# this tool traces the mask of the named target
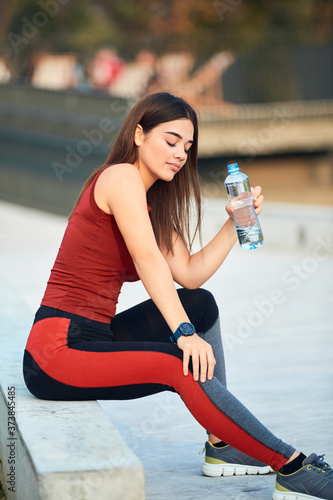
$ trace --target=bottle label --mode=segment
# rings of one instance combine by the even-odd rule
[[[238,182],[227,184],[226,185],[226,189],[229,196],[236,197],[242,193],[245,192],[250,192],[251,194],[251,191],[248,178]]]

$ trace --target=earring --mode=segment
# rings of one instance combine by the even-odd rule
[[[136,142],[136,146],[138,147],[142,144],[140,142]]]

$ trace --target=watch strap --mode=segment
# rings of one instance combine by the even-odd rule
[[[178,329],[170,336],[170,340],[175,344],[177,344],[177,341],[181,335],[180,331]]]
[[[194,325],[191,324],[193,323],[185,322],[180,324],[176,331],[170,336],[170,340],[176,345],[178,340],[181,335],[186,336],[191,336],[195,333],[195,329]]]

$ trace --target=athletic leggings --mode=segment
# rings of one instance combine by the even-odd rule
[[[80,316],[43,306],[38,310],[28,339],[24,357],[24,378],[29,391],[38,398],[54,400],[129,399],[138,398],[167,390],[177,392],[191,413],[204,428],[225,442],[277,470],[283,466],[295,450],[275,436],[254,417],[226,388],[225,368],[217,305],[211,293],[203,289],[192,290],[180,289],[178,293],[183,306],[201,338],[211,344],[217,362],[212,380],[207,380],[203,383],[193,380],[192,370],[187,376],[183,376],[182,351],[170,341],[170,329],[152,300],[148,300],[124,312],[117,314],[111,321],[111,325],[94,321]]]

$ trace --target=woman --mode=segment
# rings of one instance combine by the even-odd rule
[[[71,216],[42,301],[27,343],[24,359],[24,374],[27,387],[37,398],[67,400],[94,399],[127,399],[140,397],[166,390],[177,391],[197,421],[209,432],[202,472],[208,476],[269,472],[271,467],[279,472],[273,499],[296,499],[295,491],[303,493],[299,498],[320,498],[333,499],[333,479],[327,464],[314,454],[307,458],[269,432],[226,388],[224,361],[217,306],[212,295],[200,287],[217,271],[237,239],[231,206],[227,207],[229,218],[215,238],[197,253],[190,254],[189,214],[192,195],[197,209],[196,231],[200,230],[200,192],[196,165],[198,137],[197,120],[194,110],[182,99],[166,93],[157,93],[143,98],[130,113],[105,164],[94,172],[84,186]],[[141,280],[152,299],[116,315],[116,304],[123,282]],[[318,470],[322,470],[321,481],[325,482],[320,494],[302,483],[317,481]],[[258,187],[253,189],[255,212],[260,213],[263,198]],[[174,280],[184,288],[176,291]]]

